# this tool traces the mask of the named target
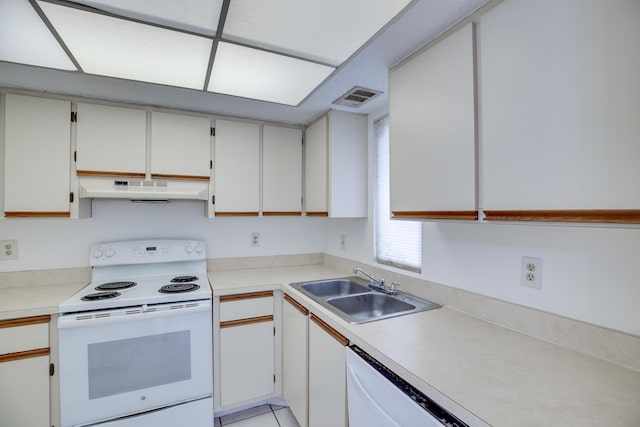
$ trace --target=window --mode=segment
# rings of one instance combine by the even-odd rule
[[[388,115],[374,122],[375,154],[375,205],[374,209],[375,225],[375,255],[377,262],[399,268],[415,272],[421,272],[422,260],[422,226],[421,222],[392,220],[390,218],[389,149],[389,124]]]

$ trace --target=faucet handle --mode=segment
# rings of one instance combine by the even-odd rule
[[[397,291],[397,287],[401,285],[400,284],[396,282],[392,282],[389,289],[390,289],[391,292],[395,292]]]

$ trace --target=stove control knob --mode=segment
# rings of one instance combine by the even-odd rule
[[[111,257],[115,255],[115,251],[111,248],[108,248],[105,253],[105,254],[107,257]]]
[[[102,258],[103,254],[102,250],[100,249],[96,249],[93,255],[96,259]]]
[[[194,249],[192,245],[188,244],[190,245],[185,246],[185,251],[187,254],[191,254],[192,253]]]
[[[203,247],[201,245],[197,245],[199,246],[196,246],[195,251],[197,254],[201,254],[203,251]]]

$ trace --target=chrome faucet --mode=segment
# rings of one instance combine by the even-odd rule
[[[359,272],[368,277],[370,281],[368,286],[373,289],[382,292],[386,294],[393,295],[397,294],[396,288],[399,284],[393,282],[390,287],[386,287],[384,278],[379,279],[375,279],[372,275],[366,272],[360,268],[353,268],[353,274],[355,275]]]

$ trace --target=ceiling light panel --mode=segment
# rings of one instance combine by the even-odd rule
[[[206,38],[97,14],[55,4],[39,1],[38,3],[69,49],[82,68],[87,73],[195,89],[202,89],[205,83],[208,62],[213,41]]]
[[[217,49],[208,90],[214,92],[290,105],[297,105],[312,91],[334,71],[333,67],[318,64],[229,43],[219,42]]]
[[[74,65],[40,17],[27,0],[0,1],[0,60],[66,70],[77,70]]]
[[[347,59],[405,7],[409,4],[412,0],[325,0],[321,1],[309,0],[231,0],[223,31],[223,37],[229,40],[261,47],[333,65],[339,65]]]
[[[135,0],[74,0],[74,3],[81,4],[118,15],[188,31],[200,33],[206,35],[212,36],[216,33],[220,14],[222,9],[222,0]]]

